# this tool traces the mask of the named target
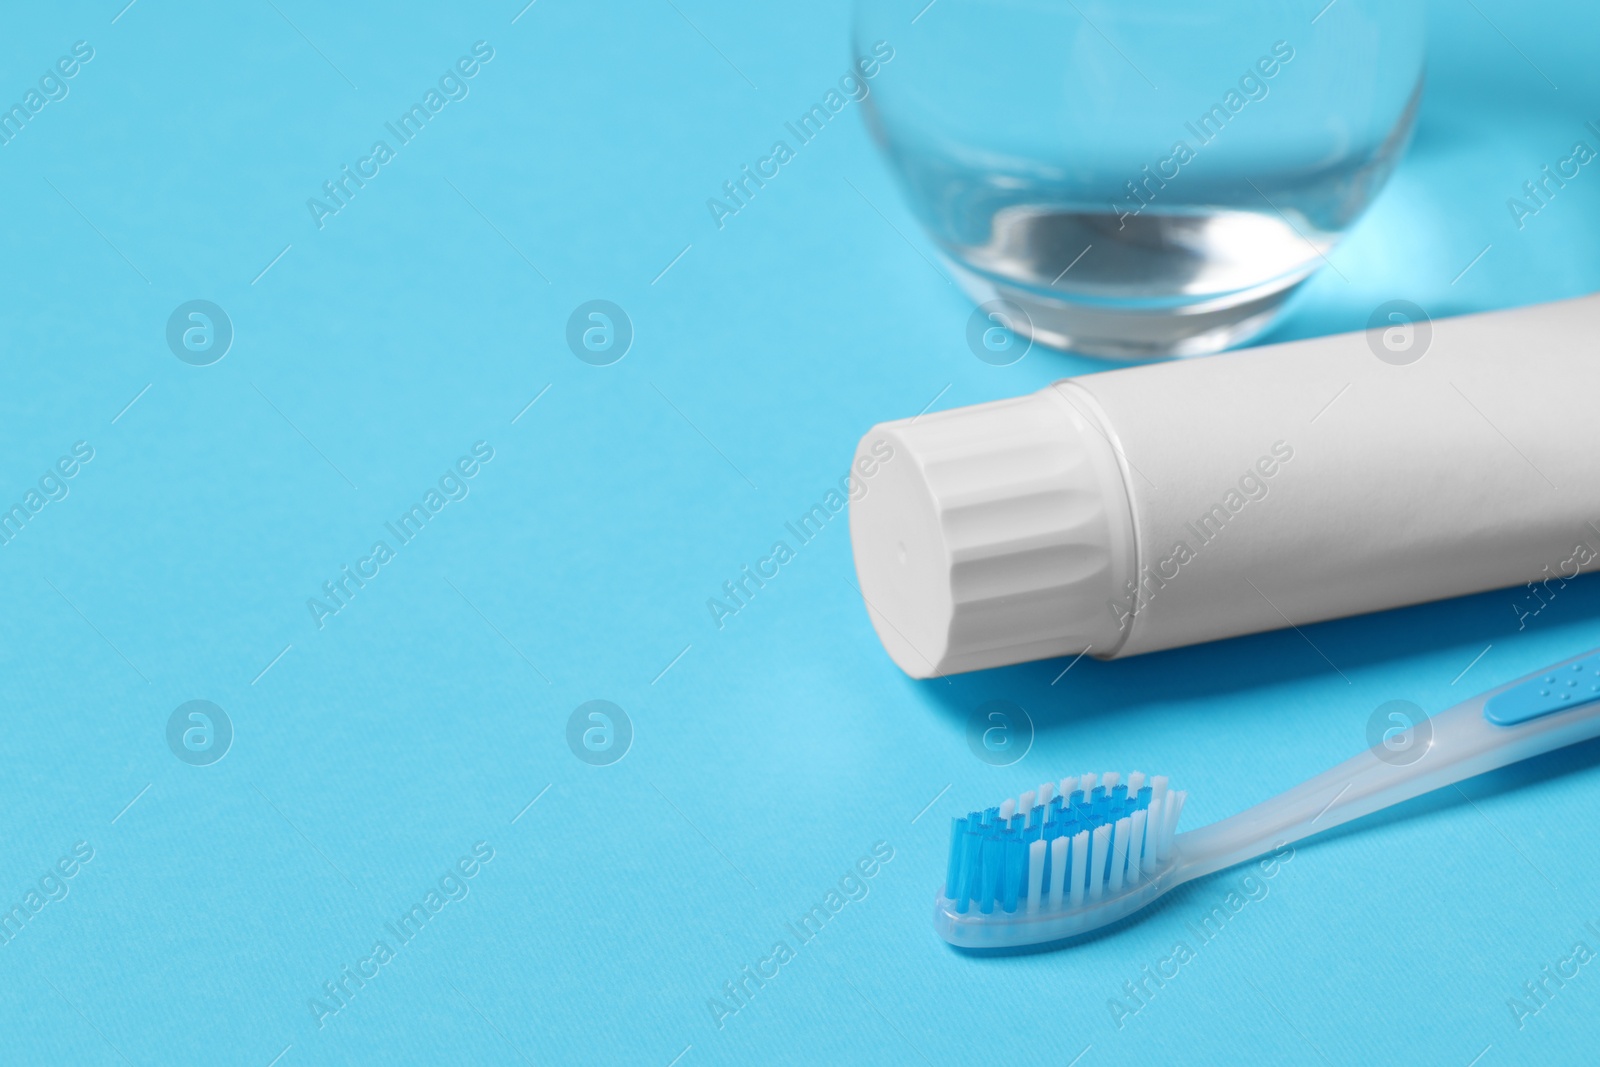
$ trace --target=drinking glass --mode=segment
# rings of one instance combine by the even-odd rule
[[[858,55],[885,41],[894,51],[864,102],[869,126],[959,283],[1000,323],[1049,345],[1116,359],[1198,355],[1230,347],[1264,330],[1294,290],[1318,269],[1384,184],[1409,140],[1422,90],[1426,25],[1422,0],[858,0],[853,34]]]

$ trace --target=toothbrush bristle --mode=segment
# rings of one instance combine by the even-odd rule
[[[1143,883],[1158,874],[1171,855],[1172,844],[1186,793],[1169,789],[1167,777],[1134,771],[1124,779],[1118,772],[1065,778],[1007,799],[998,806],[953,819],[943,897],[961,914],[1001,915],[1047,913],[1079,908]]]

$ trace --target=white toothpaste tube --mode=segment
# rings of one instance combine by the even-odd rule
[[[858,445],[855,470],[873,470],[869,491],[851,502],[851,534],[859,584],[872,622],[889,655],[907,674],[922,678],[1058,656],[1120,657],[1510,586],[1506,621],[1521,626],[1578,573],[1600,567],[1600,295],[1515,310],[1412,323],[1401,311],[1386,328],[1063,379],[1035,394],[879,424]]]

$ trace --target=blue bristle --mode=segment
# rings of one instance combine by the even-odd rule
[[[1045,818],[1045,807],[1041,805],[1035,805],[1030,809],[1028,822],[1029,828],[1036,828],[1042,826]]]
[[[1026,863],[1026,844],[1018,837],[1010,837],[1006,841],[1004,896],[1004,910],[1009,913],[1016,911]]]
[[[977,896],[981,913],[988,914],[993,912],[996,896],[996,891],[1001,881],[1004,848],[1003,843],[997,835],[984,838],[982,850],[982,878],[980,890]]]
[[[982,826],[987,827],[992,826],[999,822],[999,807],[991,807],[984,811],[982,817]]]
[[[956,817],[951,819],[951,832],[944,894],[947,899],[954,899],[958,896],[960,871],[967,824],[967,820],[962,817]]]
[[[1011,839],[1010,831],[1002,831],[998,839],[999,846],[997,875],[990,886],[990,891],[994,905],[999,908],[1003,903],[1008,867],[1008,843]]]
[[[982,864],[981,855],[983,837],[979,830],[971,827],[969,823],[963,846],[962,868],[960,882],[963,888],[958,901],[958,910],[963,913],[967,912],[971,901],[980,894]]]

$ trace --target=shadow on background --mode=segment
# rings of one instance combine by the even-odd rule
[[[1326,676],[1334,679],[1389,662],[1456,649],[1470,649],[1457,669],[1464,670],[1476,651],[1519,634],[1514,607],[1527,592],[1522,586],[1432,603],[1253,635],[1111,661],[1055,659],[925,681],[918,684],[941,712],[962,724],[980,704],[997,699],[1011,700],[1027,710],[1038,732],[1066,727],[1100,716],[1161,703],[1221,697]],[[1600,645],[1600,574],[1589,574],[1568,582],[1538,615],[1525,620],[1524,634],[1578,625],[1584,635],[1551,661]],[[1469,674],[1461,699],[1512,679],[1479,665]],[[1422,705],[1431,714],[1444,709]]]

